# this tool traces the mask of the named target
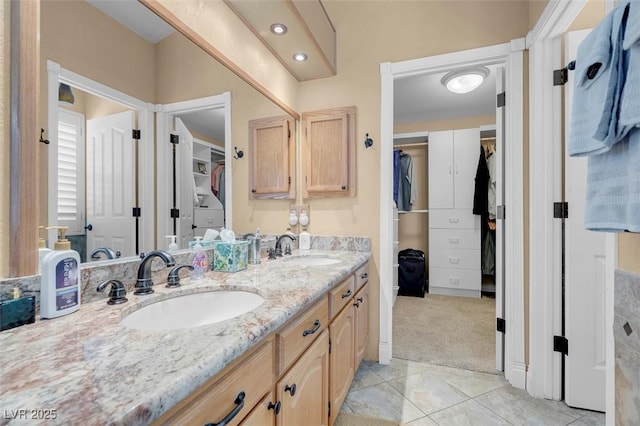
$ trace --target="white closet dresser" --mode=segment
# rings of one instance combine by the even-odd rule
[[[428,158],[429,172],[429,293],[455,296],[474,297],[481,297],[481,244],[480,217],[472,213],[476,171],[480,152],[480,129],[465,129],[434,132],[429,132]]]

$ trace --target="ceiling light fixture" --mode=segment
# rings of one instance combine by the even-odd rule
[[[73,105],[75,99],[70,86],[64,83],[59,83],[59,102],[65,105]]]
[[[284,24],[277,23],[275,23],[271,25],[270,29],[273,34],[278,35],[285,35],[288,29]]]
[[[444,75],[441,82],[450,92],[461,94],[468,93],[479,87],[490,72],[488,68],[484,67],[476,67],[450,72]]]
[[[294,61],[299,62],[303,62],[307,60],[308,58],[308,57],[305,53],[301,52],[297,52],[299,53],[295,53],[293,56]]]

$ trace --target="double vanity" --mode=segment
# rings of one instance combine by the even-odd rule
[[[236,273],[208,272],[204,279],[192,282],[184,278],[180,287],[172,288],[156,283],[153,294],[142,296],[127,294],[128,302],[109,306],[105,299],[82,304],[78,312],[52,320],[46,320],[0,333],[0,407],[3,411],[3,423],[20,419],[52,424],[215,424],[227,419],[230,424],[333,424],[367,344],[369,320],[368,252],[321,250],[310,250],[275,260],[267,260]],[[48,409],[49,418],[39,418]]]

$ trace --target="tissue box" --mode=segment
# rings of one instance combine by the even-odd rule
[[[16,299],[0,301],[0,331],[6,330],[26,324],[35,323],[35,296],[27,296]]]
[[[246,269],[248,261],[248,249],[249,241],[239,241],[231,242],[215,241],[214,250],[213,271],[234,272]]]
[[[200,241],[200,244],[204,249],[209,248],[215,247],[215,243],[220,241]],[[195,245],[196,243],[195,239],[194,241],[190,241],[188,242],[189,248],[193,248]]]

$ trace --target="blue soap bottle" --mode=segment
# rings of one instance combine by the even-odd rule
[[[69,314],[78,310],[81,302],[80,255],[72,249],[70,243],[64,236],[69,227],[57,227],[60,236],[54,246],[54,250],[44,256],[41,266],[41,293],[40,314],[41,318],[54,318]]]

